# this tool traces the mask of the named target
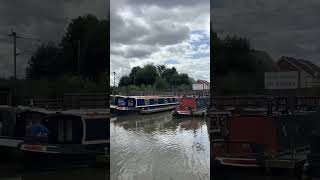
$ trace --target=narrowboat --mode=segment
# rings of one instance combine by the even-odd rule
[[[118,101],[117,102],[118,95],[110,95],[110,112],[113,113],[114,113],[117,107]]]
[[[151,96],[117,96],[114,101],[116,105],[115,112],[115,113],[119,115],[133,113],[147,114],[165,111],[171,110],[175,109],[179,102],[177,97],[171,97]]]
[[[94,160],[97,155],[105,155],[108,150],[109,138],[109,132],[108,111],[104,110],[77,110],[55,111],[49,111],[45,109],[35,108],[17,108],[8,106],[0,109],[2,124],[2,130],[0,140],[0,148],[5,149],[11,153],[14,152],[15,156],[19,157],[26,162],[33,162],[40,160],[46,163],[64,162],[63,163],[73,160]],[[40,120],[42,125],[44,125],[49,131],[48,135],[44,137],[36,137],[31,135],[30,128],[32,124],[36,120]]]
[[[207,111],[207,107],[209,106],[209,97],[183,97],[180,99],[180,103],[178,107],[174,110],[172,114],[175,116],[205,116]]]
[[[287,168],[294,168],[299,166],[306,160],[311,132],[320,128],[320,122],[316,120],[320,117],[320,112],[310,111],[297,111],[292,113],[280,112],[269,113],[262,109],[241,109],[233,111],[219,111],[210,113],[210,129],[211,155],[214,163],[213,167],[242,167],[249,168],[276,167],[285,162]]]

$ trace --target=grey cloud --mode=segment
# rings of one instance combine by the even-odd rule
[[[299,58],[306,58],[314,61],[314,62],[318,61],[319,53],[317,50],[320,45],[319,39],[320,25],[318,21],[320,4],[320,1],[299,1],[295,0],[291,1],[283,0],[274,0],[264,1],[246,0],[248,1],[241,0],[237,1],[225,0],[223,3],[223,7],[213,9],[212,29],[221,35],[230,34],[235,34],[246,37],[250,39],[254,48],[267,51],[275,59],[283,55],[293,56]]]
[[[111,41],[117,43],[126,43],[126,44],[134,42],[137,39],[150,33],[145,27],[143,27],[135,22],[137,21],[127,21],[125,22],[120,15],[116,14],[112,14],[110,18],[110,25],[111,23],[110,29],[111,37]]]
[[[209,0],[187,0],[189,1],[183,0],[131,0],[132,2],[132,4],[140,4],[149,5],[151,4],[163,7],[167,7],[182,6],[190,6],[198,4],[209,4],[207,3],[211,1]]]
[[[189,36],[190,31],[188,27],[186,26],[182,26],[176,25],[172,23],[168,23],[170,24],[157,24],[153,26],[152,31],[153,31],[152,35],[148,36],[141,41],[142,42],[153,45],[158,45],[156,44],[163,45],[170,45],[179,43],[188,38]]]
[[[19,36],[25,37],[30,39],[17,39],[17,46],[20,51],[31,51],[36,49],[37,42],[29,38],[38,39],[42,42],[53,41],[58,41],[64,33],[66,25],[70,22],[70,20],[76,17],[90,13],[102,18],[106,18],[107,10],[108,8],[105,0],[6,0],[0,2],[0,47],[4,47],[0,51],[0,62],[1,60],[0,70],[8,75],[12,75],[12,40],[7,35],[10,33],[11,29],[15,30]],[[18,66],[18,73],[21,77],[24,73],[24,70],[30,57],[30,52],[19,55],[17,60]]]
[[[151,47],[139,46],[139,45],[132,48],[129,48],[124,54],[126,55],[123,55],[127,58],[145,58],[152,54],[154,52],[158,51],[158,48],[154,47],[153,48]]]
[[[140,66],[146,63],[160,63],[169,58],[183,59],[189,48],[188,48],[191,31],[199,30],[203,30],[207,31],[207,26],[203,24],[209,20],[210,0],[146,0],[111,0],[111,55],[111,68],[121,76],[128,70],[128,67],[139,65]],[[180,72],[190,72],[184,68],[188,66],[181,66]],[[182,64],[189,64],[183,60]],[[125,60],[125,64],[119,62]],[[191,76],[196,75],[192,71]],[[209,76],[209,72],[205,71]]]

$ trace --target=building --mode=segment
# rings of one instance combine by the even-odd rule
[[[198,80],[192,85],[192,89],[196,91],[210,90],[210,82],[203,80]]]
[[[279,68],[279,72],[265,72],[265,89],[286,89],[307,88],[318,87],[320,84],[320,68],[316,65],[306,60],[282,56],[277,60],[277,64]]]

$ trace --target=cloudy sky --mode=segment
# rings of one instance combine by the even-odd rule
[[[209,34],[210,30],[210,0],[111,0],[110,22],[111,48],[110,60],[111,72],[117,72],[116,79],[119,80],[121,76],[128,74],[133,66],[142,66],[148,63],[161,64],[165,64],[169,67],[174,66],[179,72],[188,73],[192,78],[209,80],[210,74],[210,61],[209,57],[210,49],[210,38]],[[112,80],[114,75],[111,75]]]
[[[320,65],[320,25],[319,21],[320,13],[320,0],[314,0],[303,1],[299,0],[236,0],[214,0],[212,12],[213,16],[212,21],[213,22],[212,27],[218,34],[222,36],[226,34],[236,34],[250,39],[253,47],[268,52],[272,57],[275,60],[282,56],[289,56],[297,58],[304,58],[312,61]]]
[[[13,40],[7,36],[13,28],[16,31],[18,36],[24,37],[24,39],[17,39],[17,48],[21,55],[17,57],[17,68],[18,76],[24,76],[26,64],[32,52],[36,49],[37,45],[50,40],[53,41],[58,41],[64,33],[66,25],[70,22],[70,20],[76,17],[90,13],[102,18],[106,18],[107,13],[109,9],[107,6],[106,0],[4,0],[0,2],[0,73],[9,76],[13,76]]]

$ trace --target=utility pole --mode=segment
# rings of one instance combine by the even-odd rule
[[[78,63],[77,61],[78,67],[78,74],[80,78],[80,63],[81,49],[81,43],[80,45],[81,41],[79,39],[78,42]]]
[[[9,37],[13,37],[14,49],[14,80],[18,79],[17,78],[16,65],[16,58],[19,54],[16,53],[16,39],[19,38],[21,38],[17,36],[16,32],[13,31],[13,29],[10,35],[9,33]]]
[[[135,73],[133,73],[133,78],[134,84],[135,86]]]
[[[9,37],[13,37],[13,41],[14,55],[13,53],[14,61],[14,84],[13,91],[12,100],[12,104],[15,106],[17,104],[15,96],[16,96],[16,91],[17,81],[16,83],[17,78],[16,63],[16,57],[20,54],[16,52],[16,39],[19,38],[21,38],[17,36],[16,31],[15,33],[12,29],[11,32],[11,34],[9,34]]]
[[[115,80],[116,72],[113,72],[114,76],[114,88],[115,86]]]

